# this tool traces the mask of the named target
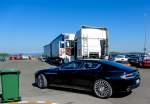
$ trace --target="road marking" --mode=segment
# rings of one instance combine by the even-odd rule
[[[54,103],[50,101],[22,101],[18,102],[11,102],[6,104],[56,104],[58,103]]]

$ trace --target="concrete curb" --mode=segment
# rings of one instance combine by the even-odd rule
[[[21,101],[19,102],[15,102],[5,103],[8,104],[58,104],[50,101]]]

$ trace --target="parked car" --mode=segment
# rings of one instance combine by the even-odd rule
[[[18,58],[15,56],[11,56],[10,55],[9,60],[16,60]]]
[[[23,55],[21,55],[21,59],[24,60],[30,60],[28,59],[32,57],[31,56]]]
[[[128,62],[133,66],[137,66],[139,62],[139,58],[141,57],[137,56],[131,56],[130,58],[129,56]]]
[[[125,55],[116,55],[118,56],[114,57],[114,61],[128,61],[128,57]]]
[[[97,97],[103,98],[107,98],[111,97],[113,93],[118,92],[129,92],[133,89],[138,87],[140,84],[140,75],[138,71],[129,67],[123,65],[112,61],[103,60],[99,61],[89,60],[78,60],[80,61],[76,61],[70,62],[59,67],[54,68],[52,69],[48,69],[40,70],[35,73],[35,85],[40,88],[45,88],[52,85],[56,85],[70,86],[74,88],[77,86],[80,86],[80,88],[86,88],[90,89],[94,92]]]
[[[150,56],[145,56],[147,57],[140,57],[138,64],[139,67],[150,67]]]

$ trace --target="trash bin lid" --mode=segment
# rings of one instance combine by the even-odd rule
[[[0,69],[0,74],[9,73],[20,73],[20,71],[16,69]]]

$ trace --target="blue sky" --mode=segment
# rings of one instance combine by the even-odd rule
[[[75,33],[79,29],[81,25],[100,26],[104,26],[108,28],[109,34],[109,39],[110,51],[143,51],[144,41],[144,13],[147,13],[146,19],[147,29],[147,49],[150,50],[150,1],[148,0],[0,0],[0,52],[17,53],[36,53],[43,52],[43,45],[47,44],[62,32],[71,32]]]

